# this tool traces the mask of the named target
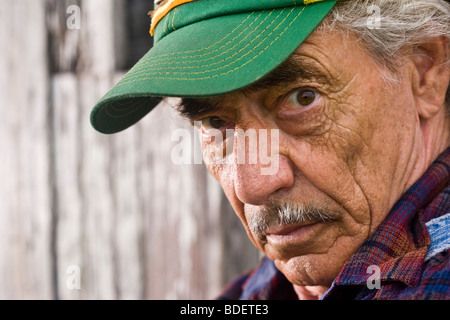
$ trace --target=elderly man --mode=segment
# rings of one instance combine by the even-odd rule
[[[363,1],[291,0],[173,0],[160,2],[152,15],[151,33],[155,35],[155,47],[96,105],[91,117],[92,126],[104,133],[115,133],[132,125],[154,108],[163,96],[182,97],[178,112],[198,125],[203,138],[203,155],[209,171],[219,182],[254,244],[266,256],[260,265],[228,286],[219,298],[226,299],[450,299],[450,293],[450,111],[450,4],[443,0],[367,0]],[[275,171],[264,175],[261,170],[269,166],[258,156],[255,162],[248,161],[252,149],[242,143],[238,133],[250,130],[259,138],[275,131],[277,139],[267,146],[277,164]],[[244,161],[237,161],[238,150],[244,151]]]

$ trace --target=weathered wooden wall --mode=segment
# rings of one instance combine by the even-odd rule
[[[170,157],[172,149],[177,142],[170,139],[174,129],[186,127],[168,106],[161,106],[137,125],[119,135],[107,136],[94,132],[89,123],[89,113],[95,103],[123,74],[123,68],[129,63],[126,49],[132,40],[124,30],[127,20],[125,8],[132,0],[0,0],[0,109],[3,115],[0,132],[0,299],[191,299],[214,298],[224,284],[239,273],[255,264],[258,257],[218,185],[207,173],[203,165],[174,165]],[[81,30],[68,30],[66,8],[73,3],[81,8]],[[72,266],[80,267],[81,290],[71,289],[67,284]],[[146,12],[136,19],[147,19]]]

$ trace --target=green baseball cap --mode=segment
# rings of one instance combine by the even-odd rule
[[[337,0],[167,0],[157,1],[158,5],[153,13],[151,31],[154,36],[154,46],[95,106],[91,114],[91,124],[97,131],[107,134],[119,132],[133,125],[146,115],[161,101],[162,97],[202,97],[219,95],[242,89],[257,81],[269,73],[290,56],[313,31],[333,8]]]

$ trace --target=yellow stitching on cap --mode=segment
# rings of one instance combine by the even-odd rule
[[[219,44],[238,30],[255,12],[254,10],[253,12],[248,15],[244,21],[233,30],[224,37],[211,45],[205,48],[198,49],[187,51],[171,52],[163,54],[149,58],[146,62],[152,61],[156,59],[160,61],[169,60],[173,58],[158,59],[160,58],[178,54],[187,54],[191,53],[204,51],[210,49]],[[203,55],[199,55],[199,56],[203,56],[217,51],[218,50],[210,52],[209,52]],[[186,56],[182,56],[184,57],[177,57],[180,58],[186,58]],[[234,39],[230,41],[230,42],[234,40]]]
[[[305,6],[299,13],[290,23],[273,41],[254,57],[248,61],[235,68],[223,73],[210,76],[206,77],[196,78],[184,78],[162,77],[150,77],[139,79],[131,80],[123,82],[117,84],[117,86],[125,85],[125,84],[145,81],[150,80],[175,80],[194,81],[210,79],[226,75],[240,69],[251,62],[257,58],[277,41],[301,15],[307,6]],[[240,58],[239,60],[253,52],[257,48],[276,30],[280,27],[283,22],[288,18],[294,9],[293,9],[273,31],[260,43],[255,47]],[[225,68],[235,63],[236,61],[217,69],[203,72],[191,73],[165,73],[168,74],[198,74],[215,71]],[[154,73],[157,74],[165,74],[163,73]]]
[[[207,59],[200,61],[205,61],[210,60],[222,55],[230,50],[229,48],[226,52],[221,51],[222,49],[226,47],[237,39],[255,23],[259,19],[262,14],[262,11],[251,23],[236,36],[232,39],[223,45],[216,49],[205,53],[200,55],[186,55],[178,57],[170,57],[162,59],[154,59],[173,54],[184,54],[202,51],[209,49],[217,45],[227,38],[237,30],[248,18],[231,32],[227,34],[224,38],[206,48],[189,51],[174,52],[150,58],[142,62],[139,66],[135,66],[132,70],[134,72],[143,69],[150,64],[152,66],[156,65],[178,63],[190,63],[193,61],[172,61],[175,59],[184,59],[191,58],[204,57],[220,51],[220,54]],[[256,26],[258,27],[249,33],[244,39],[246,38],[260,26]],[[161,62],[168,60],[170,62]],[[237,45],[235,45],[230,49],[232,49]],[[152,64],[157,61],[159,63]],[[263,22],[267,19],[266,17]]]
[[[236,36],[225,44],[218,48],[212,51],[199,55],[188,55],[177,57],[170,57],[168,58],[155,60],[151,58],[134,67],[124,78],[128,78],[131,73],[136,74],[141,73],[141,69],[147,72],[147,66],[150,65],[152,66],[179,63],[183,64],[195,62],[201,62],[211,60],[217,58],[233,49],[258,29],[268,18],[267,17],[243,39],[241,41],[225,51],[222,50],[237,39],[255,23],[259,19],[263,12],[261,12],[249,25]],[[221,52],[219,54],[211,57],[207,59],[195,61],[172,61],[175,59],[181,59],[203,57],[210,55],[217,52]],[[224,38],[221,40],[223,40],[236,31],[238,29],[236,28]],[[180,53],[187,53],[196,51],[200,50],[195,50],[191,51],[179,52]],[[207,47],[210,48],[223,41],[218,41],[214,45]],[[162,61],[170,60],[167,62],[162,62]],[[158,58],[158,56],[152,58]]]
[[[174,23],[176,11],[178,8],[176,8],[173,10],[172,23],[172,27],[173,31],[176,31],[176,29],[174,25]]]
[[[239,58],[228,64],[215,69],[206,70],[197,72],[154,72],[146,73],[143,75],[160,74],[174,74],[187,75],[202,74],[216,71],[227,68],[227,67],[238,62],[244,58],[256,49],[272,35],[280,26],[291,14],[293,12],[294,8],[291,11],[278,25],[264,40],[251,50]],[[275,19],[273,19],[269,26],[268,26],[255,38],[243,48],[240,49],[239,52],[235,53],[233,56],[241,52],[249,46],[264,34],[265,30],[267,30],[270,26],[276,22],[281,15],[286,9],[282,10]],[[129,77],[122,79],[124,81],[121,83],[126,83],[131,82],[135,79],[141,77],[138,75],[133,75]],[[224,59],[215,63],[210,66],[224,62],[229,59],[224,57]],[[273,9],[269,15],[270,16],[274,11]]]
[[[197,1],[195,0],[171,0],[158,9],[154,12],[153,13],[151,27],[150,32],[151,36],[153,36],[156,25],[172,10],[176,7],[183,4],[190,2]]]
[[[279,35],[267,46],[254,57],[248,61],[241,65],[233,69],[223,73],[207,77],[199,78],[178,78],[162,77],[158,77],[143,79],[135,80],[131,82],[136,82],[154,79],[169,80],[188,80],[193,81],[210,79],[229,74],[240,69],[251,62],[257,58],[276,42],[289,28],[300,16],[303,12],[306,7],[301,10],[301,11]],[[276,29],[286,20],[285,18],[277,27]],[[248,54],[252,52],[256,47],[255,48],[251,50]],[[261,44],[267,39],[265,39],[259,44]]]
[[[303,1],[305,5],[311,4],[312,3],[324,1],[325,0],[305,0]]]
[[[273,11],[257,26],[253,30],[237,43],[230,48],[224,51],[220,50],[224,48],[229,44],[238,38],[245,31],[253,25],[258,19],[262,14],[262,13],[243,31],[237,36],[226,44],[219,48],[213,51],[206,54],[194,56],[190,56],[178,57],[181,58],[187,58],[200,57],[214,53],[220,51],[221,53],[206,59],[201,60],[177,61],[160,62],[153,64],[152,61],[146,61],[125,76],[124,76],[123,80],[129,80],[127,79],[137,78],[139,74],[145,73],[148,74],[147,67],[149,65],[151,65],[153,71],[158,70],[181,69],[179,68],[185,69],[186,67],[175,67],[153,68],[154,66],[170,64],[182,64],[204,62],[215,59],[227,53],[238,46],[240,44],[252,34],[259,29],[264,22],[270,17],[275,10],[271,10]],[[249,44],[246,45],[246,46],[232,56],[225,59],[227,60],[233,57],[237,54],[245,49]],[[212,65],[201,66],[202,68],[211,66],[223,62],[224,60],[211,64]],[[281,12],[269,26],[273,24],[281,14]],[[250,44],[262,35],[260,33]],[[200,68],[198,67],[187,67],[189,69],[196,68]],[[170,58],[163,60],[172,60]]]

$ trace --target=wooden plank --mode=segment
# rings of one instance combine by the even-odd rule
[[[63,127],[55,125],[56,146],[59,150],[56,161],[63,169],[58,171],[59,186],[63,187],[75,181],[74,192],[67,192],[66,196],[58,194],[58,203],[60,208],[58,212],[58,259],[59,289],[61,298],[69,299],[73,298],[94,299],[140,298],[141,286],[138,276],[132,279],[133,272],[126,270],[122,271],[121,265],[125,261],[139,269],[138,256],[122,258],[119,254],[121,244],[131,241],[137,227],[128,227],[117,213],[126,195],[116,198],[115,181],[112,177],[116,158],[114,145],[116,139],[96,133],[89,124],[89,114],[94,104],[113,84],[115,61],[113,46],[113,23],[114,1],[87,1],[82,3],[82,27],[79,31],[78,41],[73,43],[60,43],[61,47],[76,46],[71,50],[82,53],[77,57],[77,74],[56,76],[54,84],[60,98],[55,101],[55,121],[71,122],[71,129],[64,142],[64,134],[60,136],[59,132]],[[81,291],[68,290],[65,286],[66,268],[74,263],[80,267],[81,277]],[[63,145],[71,144],[75,161],[69,162]],[[69,207],[71,202],[66,199],[70,198],[78,205]],[[127,281],[122,281],[123,275],[127,275]],[[73,101],[69,104],[65,103],[67,98]],[[127,253],[133,252],[131,248],[126,248]],[[122,235],[126,228],[127,233]],[[68,171],[72,173],[63,174]]]
[[[53,197],[56,199],[55,203],[57,215],[57,230],[56,234],[57,258],[58,299],[80,299],[82,291],[75,286],[66,285],[75,274],[70,273],[72,266],[80,267],[80,280],[84,269],[83,251],[81,251],[84,232],[83,224],[84,216],[82,208],[83,198],[80,182],[81,157],[82,153],[80,141],[80,115],[78,93],[78,82],[76,76],[71,73],[53,75],[52,86],[52,101],[54,112],[52,129],[55,133],[53,138],[55,165],[55,185]]]
[[[80,44],[78,60],[78,72],[88,72],[92,74],[111,79],[114,75],[116,65],[115,48],[115,34],[114,32],[116,24],[114,20],[115,13],[114,8],[114,1],[108,0],[97,0],[95,1],[83,1],[81,6],[82,18],[82,27],[80,30]]]
[[[30,0],[14,1],[0,0],[0,48],[2,55],[0,62],[0,105],[3,115],[3,121],[0,127],[0,148],[2,155],[0,170],[1,181],[0,186],[0,233],[2,237],[0,244],[0,282],[2,286],[0,298],[5,299],[27,298],[34,299],[49,299],[53,297],[51,238],[51,202],[48,118],[48,95],[47,46],[45,22],[45,8],[43,0]]]
[[[75,19],[79,18],[78,20],[80,28],[83,28],[82,4],[82,0],[46,0],[47,27],[50,41],[49,46],[50,66],[52,73],[69,72],[75,72],[78,66],[80,55],[79,44],[82,29],[72,29],[68,29],[67,23],[72,27],[76,26]],[[77,16],[78,12],[67,10],[73,6],[80,8],[80,17]]]
[[[106,79],[100,79],[96,76],[88,74],[79,75],[80,109],[80,131],[79,138],[83,152],[81,156],[80,183],[82,200],[83,222],[83,237],[81,249],[83,256],[82,281],[82,298],[87,299],[116,299],[115,286],[114,243],[114,222],[112,218],[115,214],[115,201],[111,181],[111,149],[112,137],[99,134],[92,129],[89,122],[90,110],[100,96],[111,83]]]
[[[53,87],[54,122],[55,174],[56,185],[54,197],[57,204],[57,259],[58,293],[60,299],[114,299],[118,297],[117,280],[117,262],[115,258],[115,202],[110,179],[112,147],[110,137],[100,135],[91,128],[89,122],[89,110],[112,84],[115,66],[113,43],[113,1],[107,0],[85,1],[60,1],[49,0],[49,25],[52,42],[52,52],[55,61],[53,72],[59,72],[67,70],[72,74],[54,74]],[[68,30],[65,23],[67,5],[80,5],[81,13],[81,30]],[[66,270],[72,266],[79,266],[81,286],[80,290],[68,288],[66,282],[69,276]],[[77,54],[63,55],[68,52]]]
[[[139,204],[139,195],[140,197],[138,182],[139,173],[137,169],[140,155],[139,149],[140,145],[137,135],[138,130],[127,130],[119,134],[111,137],[111,186],[113,194],[115,213],[113,217],[114,223],[114,248],[115,280],[116,294],[118,299],[143,299],[144,285],[141,281],[144,267],[141,252],[141,243],[144,230],[142,220],[142,213]],[[116,83],[124,74],[118,74],[115,81]]]

